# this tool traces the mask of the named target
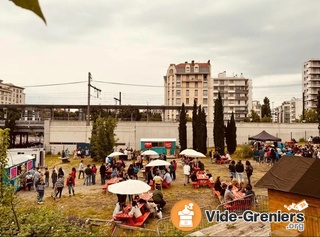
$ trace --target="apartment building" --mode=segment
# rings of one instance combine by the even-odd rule
[[[213,101],[218,97],[218,92],[220,92],[223,103],[224,111],[224,121],[230,120],[232,112],[234,112],[235,120],[238,121],[243,121],[249,114],[252,108],[252,80],[244,77],[242,73],[238,76],[239,75],[227,76],[226,71],[218,74],[218,78],[213,78]]]
[[[293,97],[290,101],[284,101],[278,108],[278,120],[273,122],[284,123],[294,123],[299,120],[300,120],[302,113],[302,99]]]
[[[194,100],[197,101],[197,104],[202,106],[206,113],[208,122],[213,121],[213,100],[211,72],[211,66],[210,61],[203,63],[199,63],[194,61],[177,64],[170,64],[170,65],[164,78],[164,104],[169,106],[174,105],[182,105],[183,102],[187,106],[191,106],[194,104]],[[179,111],[173,110],[169,111],[169,110],[165,112],[165,121],[173,121],[178,120],[179,116]],[[189,117],[192,117],[192,111],[188,111],[187,113]]]
[[[16,86],[10,83],[3,83],[3,80],[0,80],[0,103],[3,104],[25,104],[25,97],[24,88]]]
[[[303,87],[303,101],[305,110],[312,109],[316,109],[317,105],[317,99],[318,91],[320,88],[320,59],[313,59],[303,63],[303,69],[302,81]]]
[[[252,103],[252,110],[254,110],[259,116],[260,118],[261,116],[261,106],[260,101],[257,100],[253,100]],[[251,110],[249,110],[248,112],[250,115],[251,111]]]

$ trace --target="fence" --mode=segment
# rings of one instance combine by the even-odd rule
[[[164,236],[185,236],[186,234],[186,232],[181,231],[176,228],[171,221],[171,219],[169,215],[168,217],[166,217],[157,221],[156,226],[156,230],[159,237]],[[211,207],[209,206],[203,206],[205,207],[200,207],[202,215],[201,221],[198,227],[194,230],[192,231],[197,231],[197,230],[205,228],[212,225],[213,224],[208,223],[207,219],[205,215],[205,210],[207,210],[211,211]]]
[[[227,210],[230,212],[234,212],[240,215],[246,210],[250,210],[258,212],[267,212],[268,210],[268,196],[263,195],[259,195],[253,196],[254,195],[249,195],[242,199],[234,200],[226,203],[220,204],[215,208],[221,212],[225,212],[223,211]]]

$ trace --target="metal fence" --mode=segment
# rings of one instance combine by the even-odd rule
[[[156,230],[159,237],[164,236],[184,236],[187,234],[186,233],[177,229],[173,224],[171,220],[170,216],[166,217],[165,217],[157,221],[156,226]],[[205,228],[213,224],[208,223],[207,219],[205,215],[205,210],[207,210],[211,211],[212,208],[209,206],[202,206],[204,207],[200,207],[202,215],[201,221],[198,227],[194,230],[192,231],[197,231],[197,230]]]
[[[225,212],[223,211],[227,210],[230,212],[234,212],[240,215],[246,210],[250,210],[258,212],[268,212],[268,196],[263,195],[259,195],[253,196],[254,195],[249,195],[242,199],[235,200],[225,203],[220,204],[215,208],[221,212]]]

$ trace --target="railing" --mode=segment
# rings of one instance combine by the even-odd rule
[[[219,204],[215,209],[221,211],[219,212],[224,212],[225,210],[229,210],[230,212],[234,212],[240,215],[246,210],[250,210],[258,212],[267,212],[268,210],[268,197],[264,195],[260,195],[252,196],[254,195],[249,195],[241,199],[234,200],[226,203]]]
[[[160,237],[163,236],[185,236],[186,234],[186,232],[181,231],[176,228],[173,224],[171,220],[170,216],[166,217],[165,217],[157,221],[156,226],[157,235]],[[205,215],[205,210],[207,210],[211,211],[211,207],[209,206],[203,206],[205,207],[200,207],[202,215],[201,221],[198,227],[194,230],[192,231],[197,231],[197,230],[205,228],[212,225],[213,224],[208,223],[207,219]]]

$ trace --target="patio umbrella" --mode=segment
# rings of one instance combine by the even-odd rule
[[[156,160],[152,161],[145,166],[147,167],[162,166],[166,166],[170,165],[170,163],[166,161],[162,160]]]
[[[130,180],[123,181],[112,185],[108,187],[108,191],[115,194],[130,195],[141,194],[149,191],[151,188],[149,185],[144,182],[139,180],[135,180],[129,179]]]
[[[106,157],[112,157],[117,156],[124,155],[124,153],[120,152],[114,152],[110,154]]]
[[[191,149],[185,149],[179,153],[181,154],[179,155],[186,155],[186,153],[197,152],[195,150]]]
[[[147,150],[141,153],[141,155],[158,156],[160,155],[156,152],[152,150]]]

